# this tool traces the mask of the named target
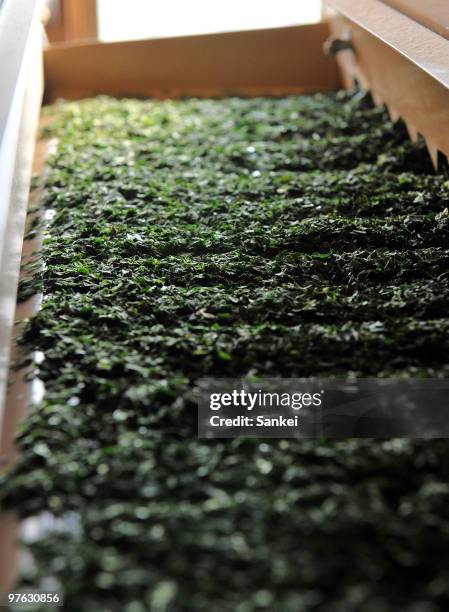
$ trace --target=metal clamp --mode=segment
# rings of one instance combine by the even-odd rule
[[[354,48],[350,32],[348,35],[342,38],[336,38],[332,37],[328,39],[324,45],[324,50],[326,54],[332,57],[336,57],[336,55],[342,51],[349,50],[354,51]]]

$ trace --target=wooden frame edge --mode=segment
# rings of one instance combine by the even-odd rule
[[[449,88],[449,65],[446,60],[449,50],[449,41],[422,24],[393,8],[381,0],[341,0],[325,0],[327,6],[401,55],[444,86]]]
[[[52,46],[45,53],[46,100],[52,101],[58,98],[76,99],[96,95],[159,97],[245,95],[276,95],[335,90],[340,85],[335,61],[323,54],[322,47],[329,34],[327,22],[301,26],[148,40]]]
[[[2,437],[2,426],[4,402],[7,385],[11,341],[16,303],[16,299],[28,198],[32,169],[32,164],[38,121],[43,91],[42,53],[43,33],[36,5],[25,46],[7,124],[5,130],[6,137],[0,143],[3,163],[0,172],[0,179],[4,188],[2,199],[3,228],[0,234],[0,441]]]
[[[371,91],[376,104],[387,106],[392,120],[403,119],[412,140],[416,140],[420,134],[425,139],[433,164],[437,168],[439,151],[449,158],[449,69],[441,56],[429,71],[428,65],[433,55],[443,48],[449,55],[449,41],[443,38],[378,0],[370,3],[373,12],[361,20],[359,4],[351,11],[347,0],[327,0],[332,9],[344,8],[343,14],[338,14],[330,20],[333,37],[337,39],[352,39],[353,50],[346,49],[337,54],[337,59],[342,75],[344,86],[350,89],[356,80],[360,86]],[[416,47],[415,57],[411,58],[409,54],[398,50],[396,42],[399,35],[394,29],[406,20],[407,26],[400,34],[401,38],[408,35]],[[380,19],[383,10],[394,13],[399,21],[385,24]],[[438,39],[435,48],[428,40]],[[444,73],[448,72],[446,78],[436,78]],[[375,5],[379,10],[374,20]],[[419,37],[424,30],[424,37]]]

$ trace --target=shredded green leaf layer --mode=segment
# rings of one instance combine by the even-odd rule
[[[45,401],[32,408],[18,435],[21,457],[15,470],[2,483],[2,501],[25,517],[44,514],[49,528],[27,546],[36,562],[22,580],[36,587],[44,577],[54,577],[65,592],[65,609],[80,611],[232,611],[432,612],[449,609],[449,451],[446,441],[264,441],[256,440],[211,441],[196,440],[196,409],[188,394],[198,377],[281,376],[449,376],[449,181],[433,172],[423,146],[410,144],[403,127],[395,125],[361,93],[278,98],[154,101],[97,99],[51,107],[55,120],[49,132],[60,141],[44,186],[44,207],[53,210],[35,275],[21,284],[22,299],[40,289],[43,293],[42,309],[27,325],[22,342],[46,356],[36,372],[46,385]]]

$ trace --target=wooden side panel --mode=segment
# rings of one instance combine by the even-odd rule
[[[446,39],[404,14],[394,9],[381,0],[325,0],[328,6],[341,15],[370,33],[416,65],[449,89],[449,43]]]
[[[387,4],[415,20],[431,30],[444,37],[449,39],[449,4],[448,0],[425,0],[425,3],[421,0],[382,0]]]
[[[27,365],[22,368],[12,370],[10,374],[0,434],[0,455],[2,459],[0,466],[0,473],[7,472],[13,468],[19,456],[15,441],[18,426],[21,420],[25,418],[31,402],[37,400],[35,392],[37,381],[29,379],[33,367]],[[20,558],[18,543],[20,532],[18,519],[13,512],[0,512],[0,589],[2,593],[13,589],[16,579],[16,574]],[[41,296],[35,295],[30,298],[17,304],[15,312],[15,324],[11,345],[11,362],[20,361],[29,356],[26,349],[18,344],[17,340],[23,331],[23,327],[26,321],[36,313],[39,308]],[[39,138],[34,152],[33,167],[33,173],[43,176],[45,172],[45,164],[53,143]],[[37,237],[23,241],[22,264],[26,265],[33,261],[34,254],[40,250],[42,245],[42,236],[39,232]],[[43,187],[32,191],[29,200],[30,206],[35,206],[39,204],[42,197]],[[27,277],[30,273],[22,269],[21,278]],[[34,213],[33,219],[40,219],[40,213]],[[44,119],[40,126],[45,127]]]
[[[10,118],[6,124],[5,136],[0,144],[0,149],[7,147],[0,166],[0,184],[8,187],[7,207],[0,208],[5,226],[4,234],[0,236],[0,459],[0,473],[7,469],[13,454],[13,438],[16,432],[16,424],[22,413],[16,410],[8,411],[4,398],[8,383],[8,367],[10,362],[18,279],[23,242],[23,238],[33,156],[38,119],[43,87],[42,62],[42,43],[43,33],[38,20],[38,14],[34,14],[20,71],[20,76],[16,84],[15,95],[11,103]],[[13,513],[0,513],[0,592],[7,592],[13,589],[17,560],[17,521]],[[12,133],[16,133],[16,139],[12,138]],[[12,180],[7,176],[11,173]]]
[[[337,37],[343,31],[351,31],[355,52],[355,56],[350,50],[339,53],[338,62],[343,71],[343,81],[346,87],[350,87],[355,79],[364,88],[371,90],[376,104],[386,104],[393,120],[402,117],[406,122],[410,136],[414,141],[420,133],[426,140],[429,152],[436,167],[439,150],[449,158],[449,89],[434,79],[415,64],[362,28],[342,18],[338,18],[332,23]]]
[[[45,53],[46,92],[48,101],[60,97],[75,99],[99,94],[165,97],[177,97],[182,95],[205,96],[216,96],[230,94],[255,95],[271,94],[276,95],[338,89],[339,84],[336,63],[324,55],[322,47],[329,34],[329,24],[322,23],[310,25],[261,30],[160,39],[105,43],[51,46]]]
[[[393,9],[381,0],[359,0],[357,4],[349,0],[326,0],[329,6],[339,14],[331,19],[332,35],[337,38],[352,37],[354,51],[345,50],[338,54],[337,60],[342,72],[342,79],[345,86],[350,87],[355,79],[365,88],[370,89],[377,104],[386,104],[393,120],[403,117],[412,140],[421,134],[425,139],[435,167],[438,159],[438,150],[449,157],[449,41],[402,13]]]
[[[7,382],[11,336],[13,325],[19,271],[29,187],[31,178],[31,165],[43,86],[42,61],[42,29],[40,24],[37,4],[24,2],[25,8],[31,12],[26,16],[24,6],[7,3],[0,12],[0,16],[7,22],[0,21],[0,32],[13,35],[15,26],[20,24],[23,29],[21,37],[16,37],[20,49],[16,49],[8,36],[0,36],[2,57],[18,60],[12,64],[15,69],[12,73],[6,70],[0,105],[0,434],[2,425],[3,403]],[[17,15],[9,12],[3,12],[5,8],[17,6],[18,10],[23,9],[21,16],[28,18],[24,23],[16,20]],[[18,50],[19,56],[15,56]]]

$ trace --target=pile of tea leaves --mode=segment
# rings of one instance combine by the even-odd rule
[[[449,445],[443,440],[197,440],[196,409],[189,392],[199,377],[299,377],[362,376],[447,377],[449,373],[449,181],[433,172],[423,144],[410,144],[403,126],[391,124],[386,113],[358,92],[281,98],[162,101],[96,99],[52,106],[49,133],[60,141],[45,181],[43,206],[51,211],[35,276],[21,284],[21,298],[43,291],[42,310],[27,323],[22,343],[45,356],[36,371],[47,387],[43,402],[31,408],[17,438],[22,458],[1,484],[3,505],[17,509],[22,517],[39,517],[43,528],[26,546],[34,561],[22,581],[37,587],[52,577],[65,593],[65,609],[76,611],[232,611],[433,612],[449,609]]]

